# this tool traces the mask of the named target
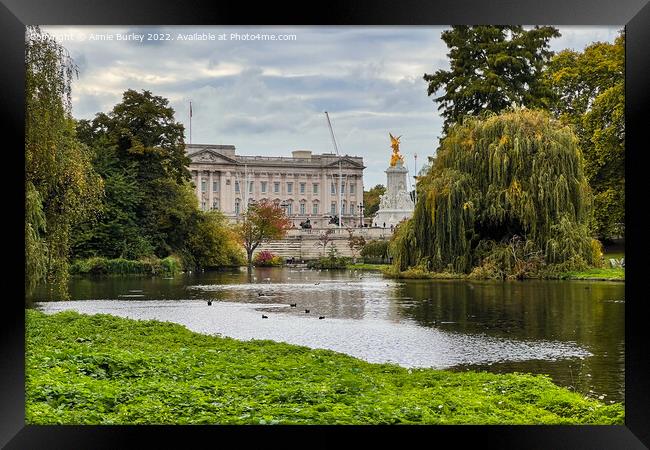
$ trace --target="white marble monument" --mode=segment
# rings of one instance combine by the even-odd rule
[[[390,133],[391,145],[393,149],[390,165],[386,171],[387,176],[386,193],[380,197],[379,211],[376,214],[373,222],[373,226],[386,227],[396,226],[401,221],[412,216],[414,209],[414,203],[407,189],[407,177],[408,171],[404,166],[403,158],[399,153],[399,137],[395,138]]]

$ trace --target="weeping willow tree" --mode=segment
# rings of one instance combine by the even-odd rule
[[[519,265],[534,258],[543,265],[583,266],[596,264],[599,244],[590,237],[587,224],[592,213],[592,196],[583,168],[583,159],[573,132],[541,111],[518,109],[499,115],[467,119],[462,123],[454,125],[442,141],[434,164],[418,183],[418,201],[412,218],[399,226],[390,245],[396,270],[402,271],[414,266],[433,271],[469,272],[480,265],[493,264],[504,274],[510,274]]]
[[[71,82],[76,69],[66,50],[53,38],[36,27],[29,26],[26,33],[26,111],[25,146],[25,286],[28,293],[32,291],[37,283],[45,281],[64,299],[67,295],[68,264],[72,224],[92,215],[98,207],[98,200],[103,191],[101,178],[92,169],[90,152],[76,138],[74,121],[71,114]]]

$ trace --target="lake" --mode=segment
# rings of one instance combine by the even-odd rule
[[[74,278],[70,282],[70,301],[44,301],[48,294],[41,287],[27,304],[49,313],[70,309],[85,313],[105,313],[137,319],[155,319],[183,324],[193,331],[242,339],[268,339],[316,348],[331,349],[372,362],[391,362],[407,367],[427,367],[452,370],[484,370],[497,373],[516,372],[548,374],[556,383],[607,402],[624,400],[624,282],[558,281],[529,280],[508,282],[449,280],[386,280],[379,272],[342,270],[324,271],[295,268],[257,268],[250,278],[245,270],[179,275],[173,278],[123,277]]]

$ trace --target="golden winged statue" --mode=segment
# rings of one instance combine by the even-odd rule
[[[393,150],[391,157],[390,166],[392,167],[396,165],[398,161],[402,161],[403,164],[403,157],[399,152],[399,140],[402,136],[394,137],[390,132],[389,134],[391,141],[391,146]]]

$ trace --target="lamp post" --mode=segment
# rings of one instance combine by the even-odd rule
[[[363,203],[359,203],[358,207],[360,216],[360,220],[359,227],[362,228],[363,226],[363,213],[364,207]]]
[[[417,174],[418,176],[417,169],[417,153],[415,153],[414,156],[414,167],[415,165],[414,172],[414,203],[417,203]]]

